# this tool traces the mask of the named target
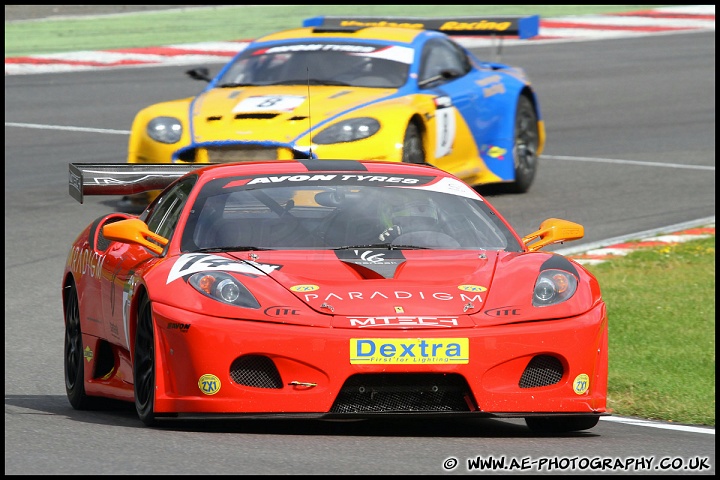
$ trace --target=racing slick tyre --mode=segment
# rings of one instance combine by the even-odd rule
[[[532,432],[538,434],[552,434],[573,432],[590,429],[596,426],[599,421],[600,416],[558,416],[556,417],[526,417],[525,422]]]
[[[138,313],[138,321],[136,331],[133,370],[135,405],[140,420],[147,426],[152,426],[156,425],[154,410],[155,372],[154,339],[154,334],[151,303],[146,294],[140,302]]]
[[[416,123],[411,122],[408,126],[405,133],[403,145],[402,160],[403,163],[407,163],[422,164],[426,162],[421,133]]]
[[[84,364],[83,345],[77,289],[74,282],[65,287],[64,315],[65,319],[64,356],[64,370],[66,393],[71,406],[78,410],[86,410],[97,408],[101,402],[97,398],[88,396],[84,389]]]
[[[514,163],[515,181],[507,187],[512,193],[524,193],[528,191],[535,177],[538,165],[538,155],[539,135],[537,114],[533,105],[528,97],[521,95],[518,100],[516,111],[513,153]]]

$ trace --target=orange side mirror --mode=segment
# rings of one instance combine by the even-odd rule
[[[524,237],[522,241],[530,251],[536,251],[547,245],[580,239],[584,236],[584,228],[582,225],[566,220],[555,218],[550,218],[542,222],[538,230]]]
[[[110,240],[139,245],[149,249],[154,253],[161,254],[169,240],[150,231],[147,225],[142,221],[136,218],[132,218],[111,223],[104,225],[102,231],[104,236]]]

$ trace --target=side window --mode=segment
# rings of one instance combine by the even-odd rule
[[[433,83],[437,80],[450,79],[463,75],[469,71],[470,64],[464,51],[461,47],[448,39],[442,39],[438,38],[429,41],[425,46],[422,53],[419,80],[420,85],[425,84]]]
[[[183,207],[196,181],[196,177],[192,177],[178,183],[159,197],[147,216],[144,220],[151,231],[164,237],[170,239],[176,226]]]

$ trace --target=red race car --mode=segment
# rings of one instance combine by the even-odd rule
[[[164,190],[139,216],[116,212],[99,217],[80,233],[70,249],[62,280],[65,327],[64,368],[69,404],[80,410],[96,408],[111,399],[133,402],[141,421],[151,427],[167,419],[210,417],[295,417],[329,419],[356,419],[382,415],[413,416],[522,417],[533,431],[547,433],[591,429],[607,411],[608,317],[597,280],[579,264],[556,253],[538,251],[544,246],[583,237],[583,226],[561,219],[545,220],[537,231],[521,238],[487,200],[459,178],[429,165],[313,159],[211,165],[198,168],[188,165],[70,164],[70,193],[82,203],[85,195],[126,195],[154,189]]]

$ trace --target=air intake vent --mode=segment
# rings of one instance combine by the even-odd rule
[[[462,412],[471,411],[472,397],[466,381],[462,376],[455,374],[359,374],[351,377],[346,381],[331,409],[331,413],[347,413],[436,412]]]
[[[108,248],[110,244],[110,240],[109,240],[104,236],[102,228],[104,226],[124,219],[126,218],[111,218],[100,226],[98,233],[97,240],[96,249],[99,251],[104,251]]]
[[[278,116],[278,114],[270,113],[249,113],[245,114],[236,114],[234,118],[237,120],[243,120],[247,119],[258,120],[267,120],[272,119]]]
[[[104,251],[109,247],[110,241],[105,237],[103,233],[102,229],[101,227],[98,233],[96,249],[100,251]],[[110,223],[112,222],[108,222],[106,224]]]
[[[271,148],[253,145],[238,145],[230,147],[211,147],[207,148],[207,156],[210,163],[226,163],[252,161],[277,160],[279,156],[278,148]]]
[[[230,371],[230,376],[237,384],[251,387],[264,388],[281,389],[283,386],[280,375],[273,361],[268,357],[256,355],[246,355],[235,360],[231,366]]]
[[[519,384],[519,388],[529,388],[546,386],[558,383],[561,379],[564,372],[562,364],[558,358],[547,355],[539,355],[532,358],[522,375]]]

